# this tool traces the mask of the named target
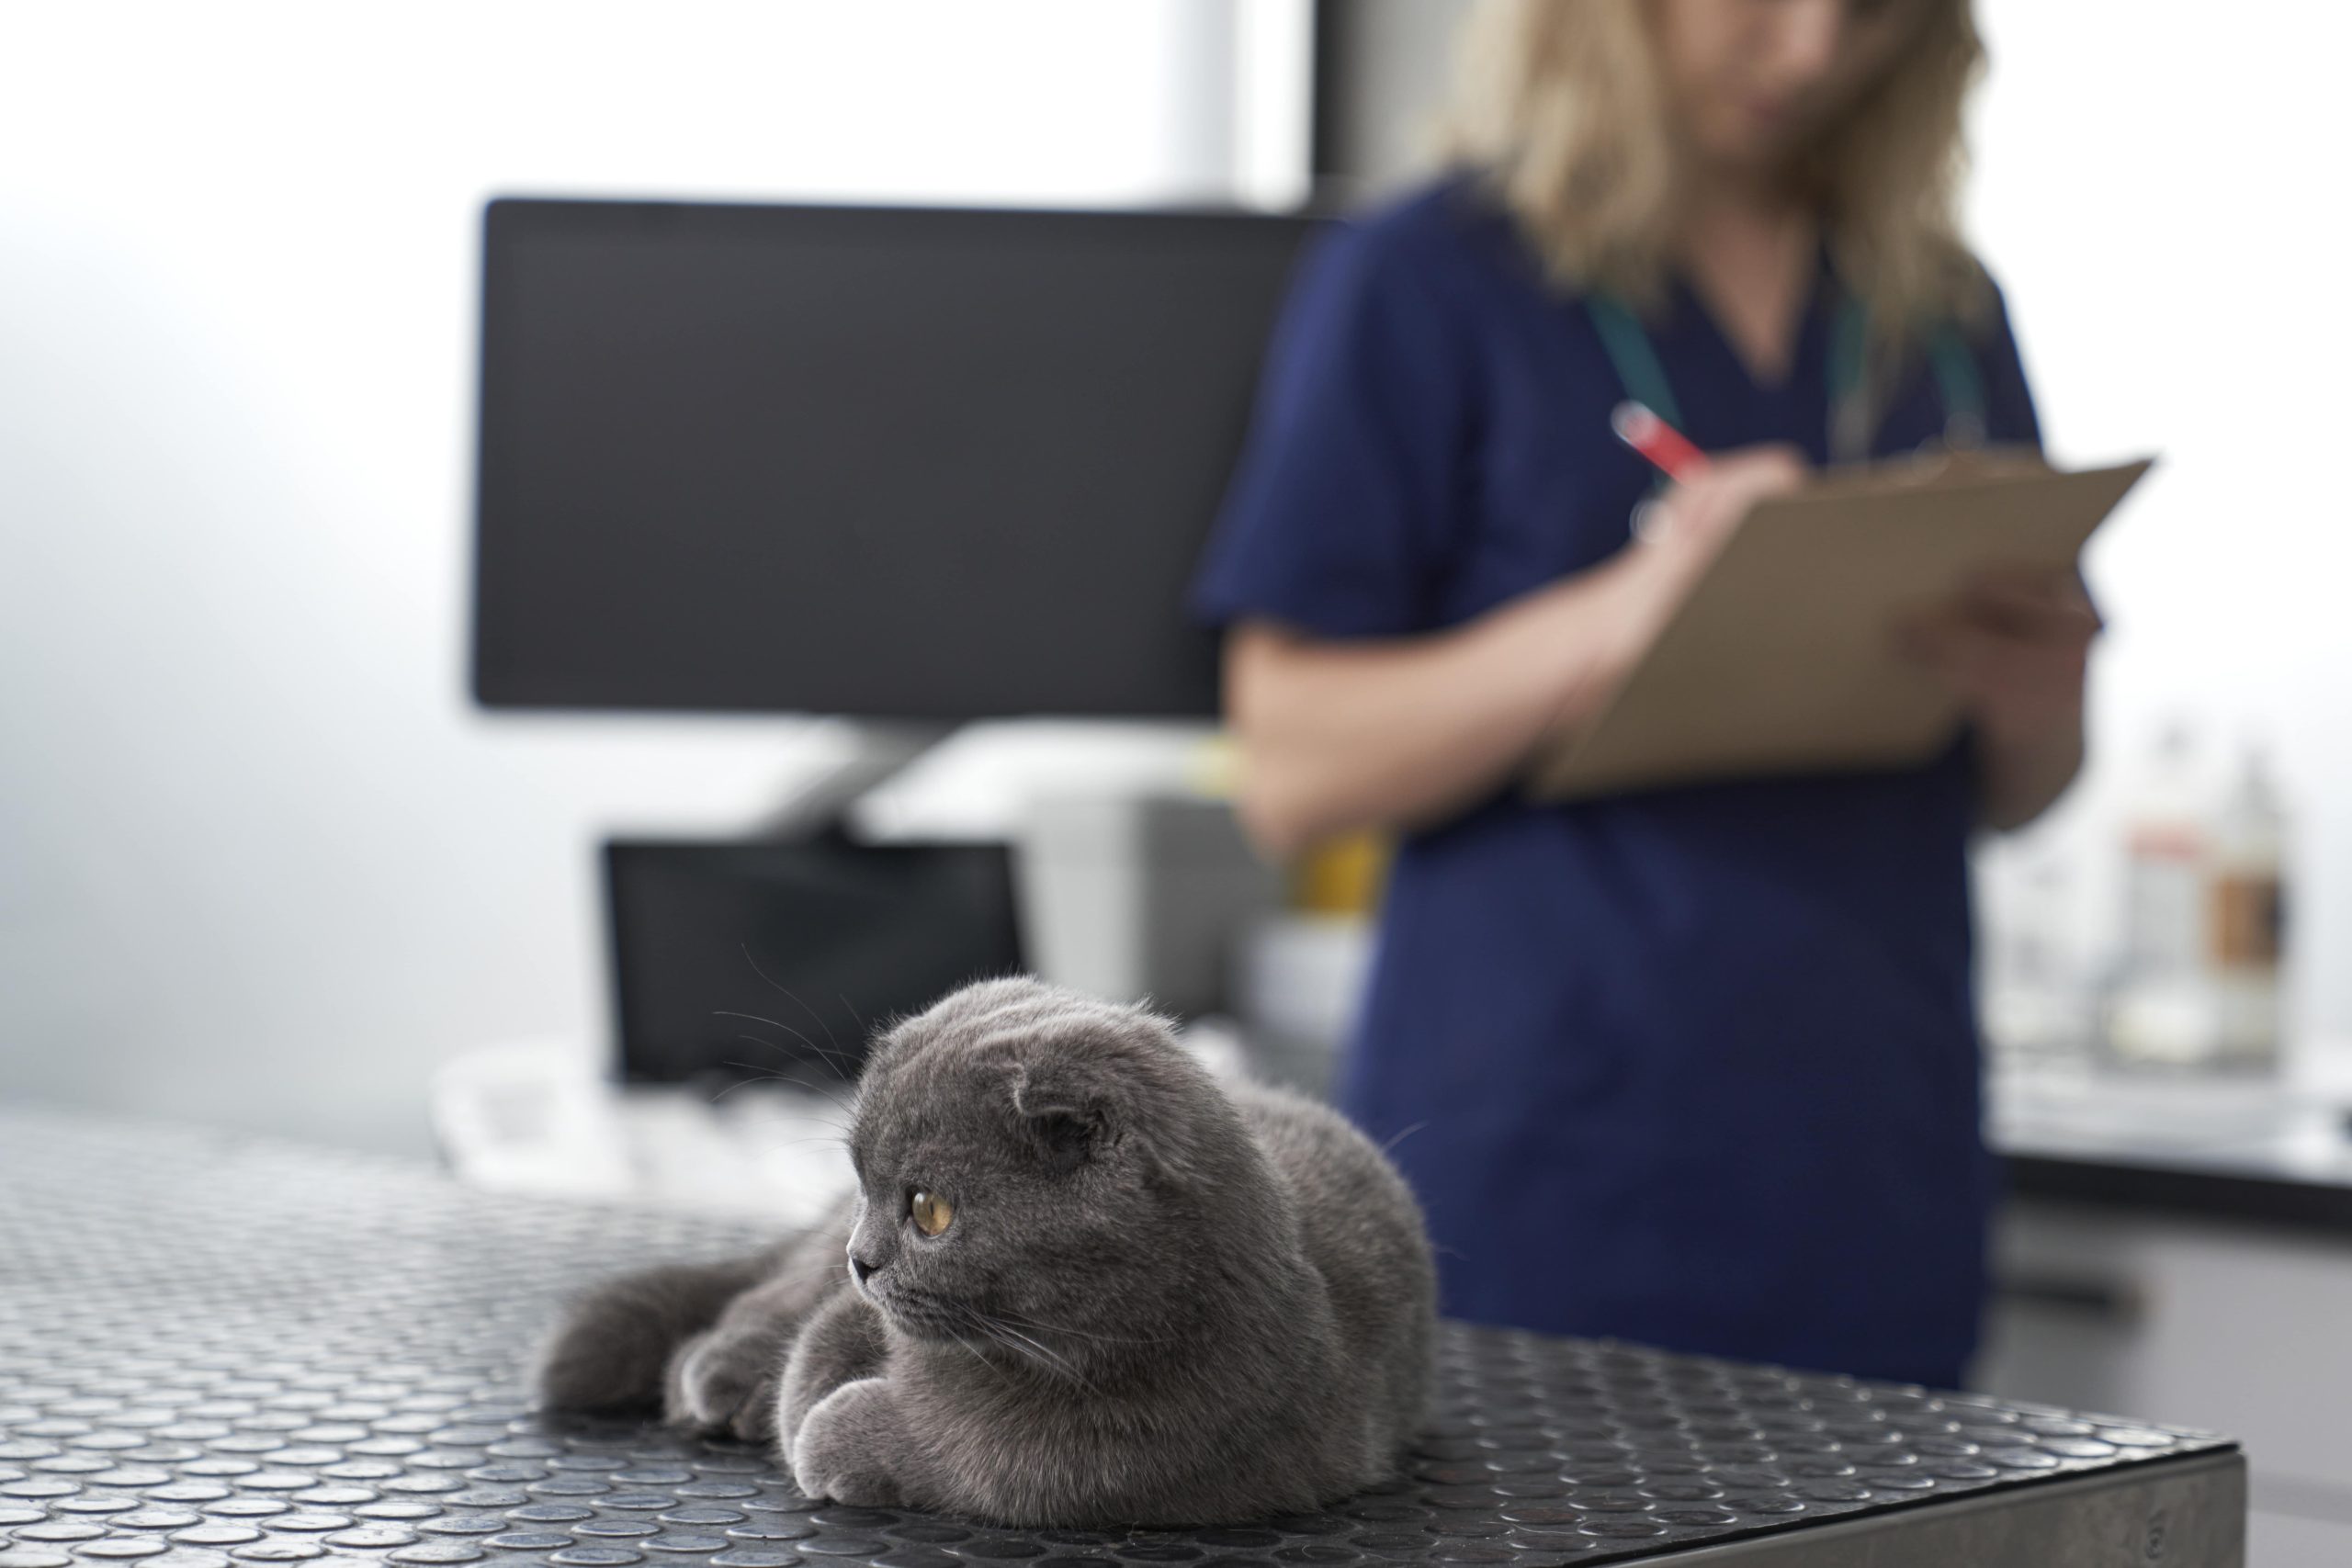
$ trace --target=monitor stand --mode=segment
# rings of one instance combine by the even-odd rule
[[[922,756],[956,733],[962,725],[953,722],[844,720],[851,742],[848,754],[793,790],[773,811],[752,825],[745,836],[771,840],[807,838],[839,827],[846,812],[857,799],[914,764]]]

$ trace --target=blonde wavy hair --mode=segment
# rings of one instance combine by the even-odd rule
[[[1675,215],[1676,156],[1653,29],[1640,13],[1646,0],[1481,0],[1463,35],[1452,96],[1438,127],[1442,155],[1482,172],[1559,283],[1614,292],[1640,308],[1662,298]],[[1991,297],[1984,275],[1961,238],[1955,208],[1966,164],[1961,110],[1985,56],[1968,0],[1934,0],[1903,54],[1797,171],[1820,206],[1834,266],[1890,335],[1902,336],[1932,321],[1979,320]]]

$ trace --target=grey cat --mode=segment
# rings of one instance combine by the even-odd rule
[[[1333,1111],[1257,1085],[1225,1091],[1175,1042],[1164,1020],[1023,978],[970,985],[881,1036],[862,1076],[850,1145],[859,1191],[835,1222],[737,1263],[658,1269],[609,1281],[581,1303],[543,1350],[537,1376],[545,1403],[565,1409],[660,1408],[672,1422],[776,1442],[802,1492],[847,1503],[932,1509],[1018,1525],[1206,1525],[1309,1509],[1386,1480],[1428,1407],[1433,1383],[1434,1273],[1418,1206],[1386,1157]]]

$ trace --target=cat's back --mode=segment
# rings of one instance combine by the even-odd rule
[[[1396,1167],[1351,1123],[1329,1106],[1268,1085],[1234,1085],[1232,1096],[1249,1129],[1290,1191],[1298,1213],[1302,1248],[1325,1281],[1345,1356],[1381,1373],[1375,1404],[1389,1442],[1400,1441],[1420,1422],[1433,1385],[1436,1274],[1420,1210]]]

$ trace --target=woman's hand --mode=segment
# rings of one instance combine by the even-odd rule
[[[1788,445],[1762,445],[1732,449],[1710,455],[1705,468],[1693,477],[1672,484],[1657,502],[1657,521],[1645,530],[1645,538],[1669,547],[1705,548],[1709,556],[1726,540],[1758,500],[1797,489],[1804,483],[1809,468],[1800,449]]]
[[[2026,740],[2080,724],[2088,649],[2102,624],[2073,573],[2012,571],[1987,575],[1970,584],[1957,599],[1905,626],[1903,648],[1930,670],[1957,697],[1981,733],[2002,741]]]
[[[1621,660],[1626,672],[1662,629],[1700,577],[1760,500],[1801,488],[1809,471],[1802,453],[1795,447],[1777,445],[1743,447],[1711,455],[1705,470],[1668,489],[1643,514],[1637,547],[1628,561],[1628,607]]]
[[[2102,623],[2072,570],[1990,573],[1972,583],[1958,598],[1903,627],[1900,647],[1931,671],[1956,697],[1978,733],[1982,750],[1984,817],[1995,828],[2017,827],[2041,813],[2069,784],[2081,763],[2084,693],[2088,650]]]

